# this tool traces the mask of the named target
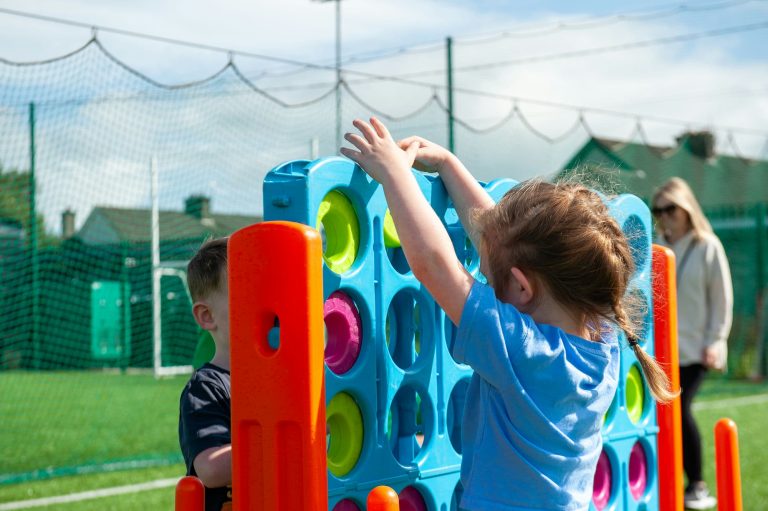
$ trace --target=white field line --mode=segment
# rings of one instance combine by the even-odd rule
[[[768,403],[768,394],[760,394],[756,395],[748,396],[737,398],[729,398],[711,401],[697,402],[692,405],[693,410],[723,409],[764,403]]]
[[[136,484],[106,488],[50,497],[35,499],[31,499],[0,504],[0,511],[5,511],[23,509],[75,502],[117,495],[141,492],[175,486],[180,478],[167,478]]]

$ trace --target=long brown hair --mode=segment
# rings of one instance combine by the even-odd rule
[[[633,322],[624,307],[632,307],[626,291],[635,268],[630,247],[626,237],[598,194],[581,185],[573,183],[550,183],[539,180],[529,180],[514,187],[492,209],[482,212],[477,218],[477,225],[488,259],[489,279],[497,295],[502,297],[511,277],[510,268],[516,267],[531,275],[535,283],[545,288],[558,303],[575,313],[595,338],[603,333],[607,321],[616,325],[624,331],[641,366],[652,394],[658,401],[668,402],[678,395],[670,390],[669,381],[659,364],[639,346]]]

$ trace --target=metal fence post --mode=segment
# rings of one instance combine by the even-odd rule
[[[30,320],[32,352],[32,369],[40,369],[40,355],[39,334],[37,324],[39,313],[39,265],[38,242],[38,232],[36,208],[36,151],[35,130],[36,120],[35,103],[29,103],[29,178],[28,189],[29,211],[28,227],[29,231],[29,244],[31,271],[31,316]]]

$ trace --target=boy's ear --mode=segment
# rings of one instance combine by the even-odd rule
[[[192,308],[193,315],[198,325],[204,330],[210,331],[214,329],[216,325],[211,309],[205,302],[195,302]]]
[[[528,278],[523,271],[516,267],[512,267],[510,271],[512,275],[510,285],[513,286],[516,295],[520,302],[519,305],[527,305],[533,302],[535,292],[533,285],[533,280]]]

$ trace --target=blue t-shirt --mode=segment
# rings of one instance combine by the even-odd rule
[[[460,475],[465,490],[461,502],[462,509],[490,511],[499,510],[587,510],[592,496],[594,471],[602,448],[601,425],[618,386],[619,350],[615,333],[596,343],[570,334],[554,326],[535,323],[531,317],[520,312],[513,306],[497,299],[492,288],[476,281],[469,293],[451,351],[455,359],[472,367],[474,371],[467,393],[462,428],[463,458]]]

